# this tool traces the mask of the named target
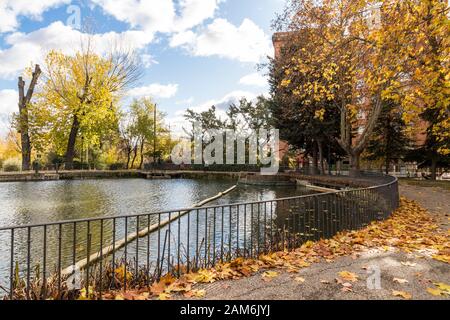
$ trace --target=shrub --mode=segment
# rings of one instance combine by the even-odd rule
[[[13,172],[20,171],[21,169],[21,163],[19,159],[15,158],[9,158],[11,159],[6,159],[3,163],[3,171],[8,172]]]
[[[113,163],[109,165],[109,169],[112,170],[121,170],[125,168],[125,165],[122,163]]]

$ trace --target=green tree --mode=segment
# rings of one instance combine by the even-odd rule
[[[154,159],[161,158],[162,154],[158,148],[165,145],[166,135],[168,135],[168,131],[164,123],[165,114],[157,110],[156,104],[149,98],[143,98],[139,99],[134,99],[130,107],[128,124],[123,128],[122,137],[127,156],[127,168],[133,168],[137,155],[140,158],[138,168],[143,169],[145,157],[151,155]],[[133,157],[130,165],[130,156],[133,152]]]
[[[369,160],[382,160],[385,167],[385,173],[389,175],[389,170],[390,164],[394,161],[404,158],[412,148],[412,142],[405,130],[406,126],[398,107],[394,101],[385,101],[383,104],[383,109],[367,148],[367,154],[366,158]]]

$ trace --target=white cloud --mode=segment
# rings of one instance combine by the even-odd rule
[[[86,35],[77,30],[65,25],[61,22],[57,21],[46,27],[27,33],[16,32],[5,37],[5,43],[11,47],[0,51],[0,78],[11,78],[16,76],[18,72],[29,66],[31,62],[36,63],[42,63],[44,57],[47,52],[52,49],[60,50],[68,54],[74,53],[80,46],[80,42]],[[101,55],[106,52],[113,46],[118,45],[125,48],[142,49],[147,45],[152,42],[153,36],[142,31],[131,30],[120,33],[112,32],[93,35],[94,50]]]
[[[205,111],[214,105],[219,111],[225,112],[232,103],[238,103],[240,99],[245,98],[248,100],[254,100],[257,96],[257,94],[251,92],[245,91],[236,90],[231,92],[227,94],[223,97],[219,99],[213,99],[205,102],[191,109],[197,112]]]
[[[205,20],[214,16],[219,4],[223,0],[181,0],[177,2],[170,0],[90,0],[95,4],[99,6],[108,14],[120,21],[128,23],[131,27],[141,29],[147,32],[169,32],[186,30],[200,24]]]
[[[196,33],[191,31],[181,32],[172,37],[170,44],[173,47],[181,46],[190,52],[193,56],[212,56],[214,55],[226,58],[238,60],[242,62],[251,62],[256,63],[261,61],[267,56],[272,54],[273,49],[270,39],[259,26],[249,19],[244,19],[241,25],[237,27],[232,24],[225,19],[220,18],[216,19],[204,29]]]
[[[181,0],[180,3],[181,11],[181,15],[174,21],[175,29],[179,31],[189,29],[196,26],[200,24],[207,19],[214,17],[215,12],[218,8],[219,3],[223,2],[225,0]]]
[[[155,65],[159,64],[159,62],[155,60],[153,56],[150,54],[142,54],[141,57],[141,61],[144,67],[147,68],[152,67],[150,66]]]
[[[16,90],[10,89],[2,89],[4,90],[0,90],[0,114],[8,114],[8,115],[14,112],[18,111],[18,94]]]
[[[145,86],[134,88],[128,91],[128,96],[133,97],[147,97],[166,98],[170,98],[174,96],[178,90],[178,84],[173,84],[163,85],[156,83]]]
[[[189,97],[189,98],[182,100],[177,101],[176,104],[179,105],[191,105],[193,103],[194,99],[194,97]]]
[[[18,112],[18,93],[16,90],[8,89],[0,90],[0,136],[5,135],[8,131],[12,114],[14,112]]]
[[[149,32],[157,32],[155,31],[167,32],[171,30],[173,21],[175,17],[175,10],[172,0],[119,0],[90,0],[94,3],[98,5],[108,14],[120,21],[128,23],[132,28],[139,28]]]
[[[268,83],[267,78],[256,72],[247,75],[241,78],[239,82],[241,84],[251,86],[263,87],[267,86]]]
[[[20,24],[18,20],[20,16],[23,16],[31,18],[35,20],[42,20],[42,13],[52,8],[58,7],[63,4],[69,4],[72,0],[49,0],[43,1],[17,0],[0,0],[0,33],[16,31]]]

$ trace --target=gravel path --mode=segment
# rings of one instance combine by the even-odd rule
[[[357,256],[343,257],[329,263],[317,263],[296,273],[287,273],[282,270],[273,269],[280,274],[269,282],[264,281],[260,274],[232,281],[220,281],[206,285],[198,286],[198,289],[206,289],[206,296],[202,299],[219,300],[269,300],[336,299],[340,300],[353,299],[404,299],[393,295],[393,290],[406,292],[411,295],[412,299],[449,299],[450,297],[435,296],[427,292],[427,288],[435,288],[433,283],[442,282],[450,285],[450,268],[448,264],[420,255],[380,249],[368,251]],[[445,230],[449,230],[450,196],[450,191],[436,188],[426,188],[401,184],[400,189],[401,195],[417,201],[437,218],[441,228]],[[344,270],[357,274],[359,280],[352,283],[351,290],[343,291],[343,286],[336,281],[339,272]],[[296,281],[296,277],[304,278],[304,282]],[[396,282],[393,278],[399,278],[402,283]]]
[[[415,256],[397,252],[381,252],[371,251],[357,257],[343,257],[331,263],[321,263],[315,264],[294,274],[281,271],[279,276],[268,282],[262,280],[261,273],[253,276],[232,281],[220,281],[202,287],[207,291],[204,299],[218,300],[349,300],[403,299],[392,295],[393,290],[408,292],[415,299],[446,299],[442,297],[437,297],[427,293],[427,288],[434,288],[433,282],[449,282],[450,272],[448,265],[435,260],[425,258],[417,259]],[[360,279],[352,284],[352,291],[342,291],[343,286],[336,281],[339,272],[344,270],[357,274]],[[403,279],[409,281],[403,284],[394,282],[394,278]],[[296,281],[295,277],[301,277],[306,280],[302,283]],[[377,274],[381,276],[377,283]]]
[[[421,206],[425,208],[433,215],[440,226],[444,230],[448,230],[450,227],[450,190],[448,190],[436,187],[423,187],[411,185],[404,183],[400,183],[399,190],[401,195],[411,200],[417,201]]]

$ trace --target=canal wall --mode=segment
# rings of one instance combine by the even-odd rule
[[[250,172],[225,172],[221,171],[155,170],[150,171],[132,170],[73,170],[75,171],[43,172],[36,174],[32,172],[0,173],[0,182],[17,182],[63,180],[105,179],[118,179],[125,178],[148,179],[170,179],[175,178],[198,179],[220,179],[232,181],[239,181],[245,184],[262,185],[293,185],[297,184],[304,185],[312,185],[320,187],[336,189],[368,187],[374,184],[374,179],[360,178],[341,176],[330,176],[326,175],[320,176],[305,175],[294,172],[279,173],[275,176],[264,176]]]
[[[31,181],[41,181],[64,180],[72,180],[95,179],[107,179],[130,178],[143,178],[144,176],[140,171],[130,170],[107,171],[95,170],[88,171],[74,170],[75,171],[44,172],[40,172],[36,174],[35,172],[27,172],[5,173],[0,173],[0,182],[8,182]]]
[[[166,179],[177,178],[208,179],[214,179],[237,180],[241,173],[237,172],[194,171],[159,171],[123,170],[73,170],[75,171],[43,172],[36,173],[30,172],[0,173],[0,182],[41,181],[64,180],[104,179],[136,178],[145,179]]]

